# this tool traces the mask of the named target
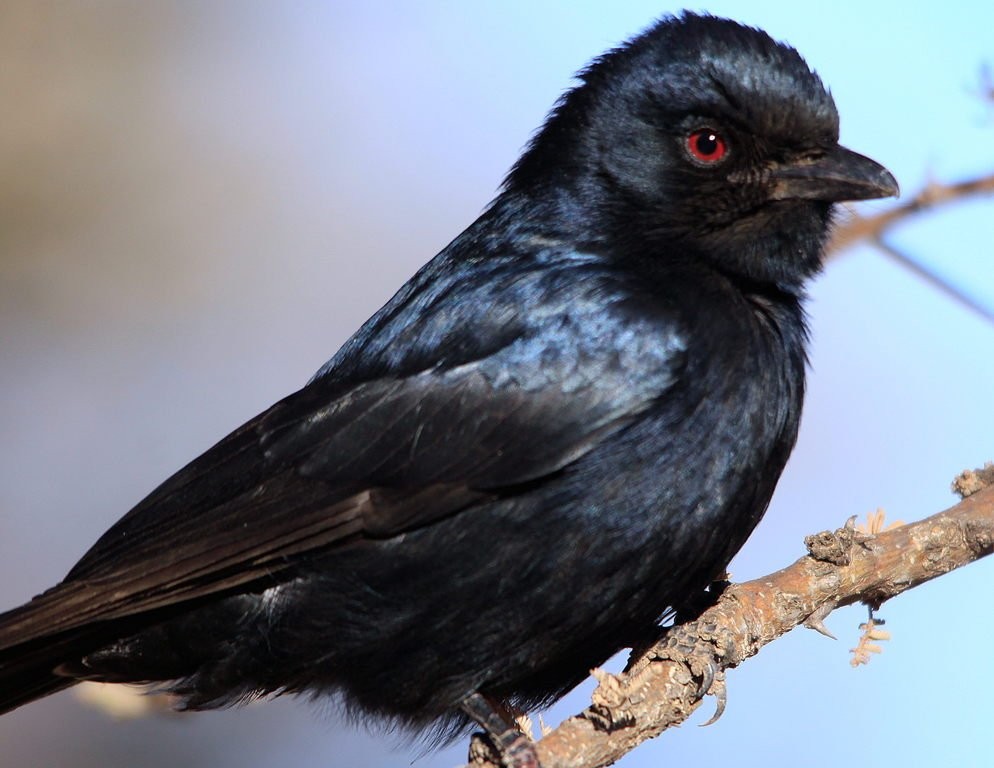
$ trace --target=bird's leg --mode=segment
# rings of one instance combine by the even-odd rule
[[[464,712],[482,727],[489,741],[497,753],[504,768],[541,768],[534,743],[530,736],[522,732],[506,708],[477,692],[470,695],[462,703],[461,707]]]
[[[708,585],[707,589],[696,592],[688,596],[686,600],[677,607],[674,619],[674,624],[679,625],[695,620],[705,611],[715,605],[724,592],[730,585],[729,577],[727,573],[715,579]]]

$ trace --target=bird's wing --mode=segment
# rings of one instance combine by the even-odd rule
[[[365,538],[386,538],[455,513],[478,501],[558,471],[645,412],[672,385],[682,364],[682,338],[670,321],[649,316],[626,296],[596,296],[597,301],[559,295],[559,310],[533,316],[513,335],[501,332],[502,345],[475,359],[427,368],[404,376],[388,375],[345,387],[332,370],[235,431],[160,486],[115,525],[90,550],[61,584],[28,605],[20,626],[4,620],[3,647],[25,639],[174,606],[276,576],[303,557]]]

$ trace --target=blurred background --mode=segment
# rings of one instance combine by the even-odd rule
[[[644,2],[223,2],[205,3],[4,0],[0,13],[0,608],[11,607],[56,582],[101,532],[164,478],[243,421],[302,384],[397,287],[479,214],[546,111],[587,60],[681,6]],[[812,290],[812,369],[801,439],[766,518],[730,569],[738,581],[776,570],[803,554],[802,537],[882,507],[892,519],[914,520],[953,504],[948,482],[961,470],[993,459],[994,327],[872,249],[860,247],[833,261]],[[729,708],[718,724],[699,730],[712,707],[621,761],[628,768],[706,759],[710,765],[835,766],[845,759],[880,766],[990,764],[994,560],[949,575],[886,604],[881,613],[894,637],[868,667],[850,669],[848,649],[856,644],[865,610],[842,609],[827,620],[839,642],[800,628],[729,674]],[[994,60],[994,4],[791,3],[713,2],[706,9],[758,26],[796,46],[831,87],[841,112],[843,142],[889,166],[908,195],[931,179],[950,181],[994,170],[994,108],[981,98],[981,66]],[[342,720],[333,707],[285,699],[228,712],[115,721],[69,692],[0,718],[0,768],[327,766],[455,766],[464,761],[466,742],[436,753]],[[895,231],[893,241],[987,306],[994,306],[994,201],[987,198],[921,217]],[[544,716],[551,724],[585,706],[589,684]],[[879,201],[861,210],[885,211],[894,201]]]

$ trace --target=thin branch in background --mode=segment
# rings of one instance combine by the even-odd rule
[[[860,242],[874,241],[888,233],[896,225],[914,217],[966,199],[994,194],[994,172],[951,184],[931,182],[910,199],[888,210],[869,216],[856,215],[836,227],[827,249],[829,258],[835,257],[846,249]]]
[[[994,323],[994,311],[969,297],[938,273],[900,251],[888,243],[885,237],[899,223],[943,206],[966,199],[994,194],[994,172],[968,180],[951,184],[929,183],[909,200],[884,212],[870,216],[863,216],[853,213],[849,220],[837,226],[826,250],[827,258],[833,258],[858,242],[869,242],[957,302],[972,309],[989,322]],[[990,105],[994,105],[994,75],[989,64],[984,63],[979,70],[979,99]]]
[[[878,237],[873,240],[872,244],[891,258],[957,303],[971,310],[988,322],[994,324],[994,310],[973,298],[932,270],[886,241],[883,237]]]
[[[994,172],[971,179],[951,184],[931,182],[910,199],[895,207],[874,215],[864,216],[853,214],[851,218],[836,227],[827,249],[827,258],[834,258],[857,243],[866,242],[874,245],[887,255],[959,303],[974,311],[988,322],[994,323],[994,310],[970,297],[940,274],[889,244],[886,237],[897,225],[922,214],[966,199],[994,195]]]
[[[979,79],[980,79],[980,97],[985,101],[994,105],[994,74],[989,63],[985,62],[981,67]]]

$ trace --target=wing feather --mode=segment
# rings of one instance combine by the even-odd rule
[[[396,307],[375,317],[371,323],[399,322],[417,355],[437,362],[418,368],[385,345],[378,351],[355,340],[308,385],[232,433],[156,489],[106,533],[57,587],[4,617],[3,648],[100,623],[170,609],[178,605],[239,589],[259,589],[290,576],[299,560],[367,538],[390,537],[462,511],[519,485],[562,470],[652,407],[676,381],[684,361],[680,329],[670,316],[633,302],[630,287],[619,287],[598,271],[577,271],[574,257],[564,278],[546,264],[526,275],[509,273],[514,284],[484,283],[489,291],[516,308],[489,307],[500,321],[488,321],[487,298],[453,289],[444,295],[460,311],[469,302],[482,303],[470,315],[478,325],[438,320],[443,304],[412,318]],[[430,337],[438,349],[462,349],[461,359],[441,361],[417,338],[419,322],[426,328],[446,327],[460,338]],[[374,338],[392,331],[377,326],[361,331]],[[417,295],[408,290],[401,299],[417,305]]]

